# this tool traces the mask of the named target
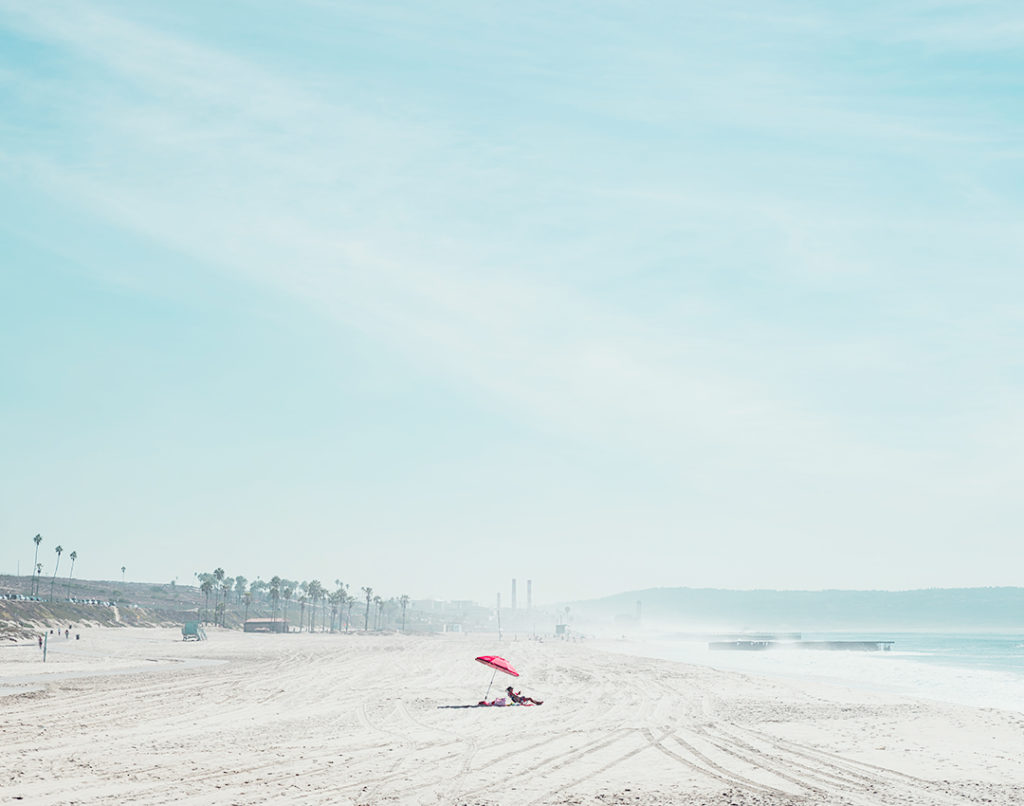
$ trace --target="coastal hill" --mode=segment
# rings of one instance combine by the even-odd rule
[[[1024,629],[1024,587],[986,587],[982,588],[937,588],[901,591],[849,590],[794,591],[774,590],[739,590],[684,588],[657,588],[626,592],[598,599],[569,603],[570,610],[582,621],[613,622],[622,627],[641,625],[662,629],[699,630],[847,630],[883,628],[891,630],[948,629]]]
[[[204,598],[195,587],[87,579],[63,580],[40,580],[35,594],[31,578],[0,574],[0,637],[18,640],[42,630],[64,625],[87,627],[165,626],[179,624],[185,619],[196,618]],[[230,626],[232,613],[227,615]]]

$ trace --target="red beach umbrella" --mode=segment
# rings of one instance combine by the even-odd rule
[[[498,656],[483,655],[475,658],[476,661],[494,669],[494,671],[486,693],[484,699],[486,701],[490,688],[497,671],[501,671],[517,678],[520,674],[515,670],[507,660]]]
[[[493,656],[486,655],[475,658],[475,660],[498,671],[501,671],[512,676],[516,677],[520,676],[507,660],[498,656]]]

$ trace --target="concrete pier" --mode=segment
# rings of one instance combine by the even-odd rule
[[[708,647],[713,650],[728,650],[757,651],[771,649],[809,649],[839,651],[888,651],[895,642],[891,641],[852,641],[848,640],[830,641],[802,641],[742,640],[734,641],[717,641],[709,642]]]

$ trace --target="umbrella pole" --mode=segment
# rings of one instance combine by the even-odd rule
[[[487,693],[485,693],[484,701],[486,701],[489,694],[489,691],[494,679],[497,670],[496,669],[493,673],[492,671],[492,677],[487,689]]]

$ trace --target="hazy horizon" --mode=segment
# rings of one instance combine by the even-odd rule
[[[1019,584],[1024,442],[1021,105],[1013,78],[1023,68],[1024,9],[1011,3],[964,4],[915,0],[847,6],[675,2],[487,7],[456,1],[430,5],[201,3],[0,3],[0,489],[0,569],[30,573],[36,532],[47,576],[58,544],[79,554],[75,575],[189,583],[197,570],[339,580],[421,598],[455,590],[483,604],[532,578],[535,601],[567,601],[650,587],[901,590]]]
[[[588,598],[532,599],[533,608],[560,607],[566,604],[598,604],[613,608],[618,607],[624,614],[633,609],[636,603],[633,597],[646,595],[658,598],[665,593],[718,594],[808,594],[812,595],[829,594],[901,594],[1005,592],[1012,591],[1024,592],[1024,586],[933,587],[904,589],[854,588],[740,588],[685,586],[661,586],[604,592]],[[525,579],[517,579],[517,606],[512,608],[511,580],[487,599],[475,599],[461,595],[458,591],[439,592],[433,595],[411,597],[418,600],[449,601],[471,601],[483,607],[495,608],[496,596],[500,592],[502,610],[527,610]],[[150,586],[171,584],[171,580],[153,579],[85,578],[76,573],[71,582],[85,584],[109,584],[115,589],[122,584]],[[226,579],[233,580],[240,575],[246,578],[247,586],[258,579],[269,583],[271,576],[262,575],[250,576],[237,570],[231,573],[225,569]],[[359,588],[364,585],[378,585],[382,583],[359,579],[352,582],[341,581],[350,586],[349,594],[361,599]],[[199,589],[200,581],[197,577],[203,573],[212,573],[213,569],[209,569],[188,580],[174,580],[174,584]],[[386,598],[397,598],[407,592],[376,587],[373,592]],[[65,564],[55,582],[58,587],[68,584],[68,569]],[[315,576],[294,578],[283,576],[282,580],[287,583],[302,583],[319,578]],[[17,574],[0,569],[0,577],[6,576],[30,580],[31,574]],[[48,596],[48,580],[50,575],[43,572],[41,586],[42,596]],[[333,580],[319,579],[329,591],[336,587]]]

